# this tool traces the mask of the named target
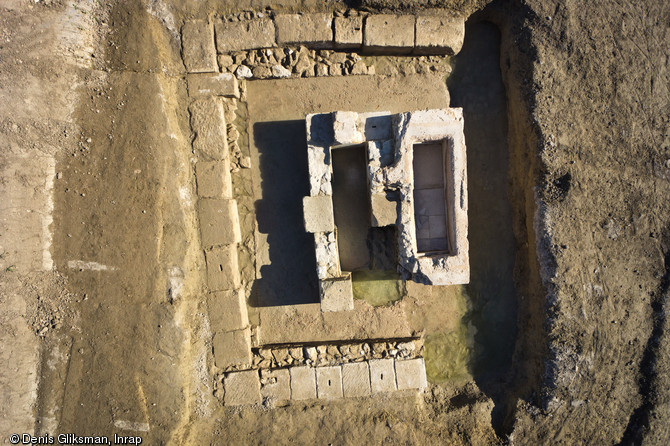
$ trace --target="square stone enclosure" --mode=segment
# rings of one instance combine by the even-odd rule
[[[469,264],[467,232],[467,183],[465,143],[463,132],[463,117],[461,108],[450,108],[391,114],[387,112],[363,113],[341,111],[306,115],[306,125],[311,198],[333,195],[333,152],[343,147],[362,145],[366,148],[367,162],[367,190],[370,206],[369,225],[376,226],[395,224],[398,228],[398,271],[405,277],[423,283],[435,285],[465,284],[469,282]],[[347,280],[348,273],[341,271],[338,253],[338,230],[317,233],[306,227],[314,236],[318,261],[329,266],[319,272],[319,281],[336,279]],[[397,204],[384,199],[390,191],[400,198]],[[305,221],[311,219],[311,206],[305,206]]]

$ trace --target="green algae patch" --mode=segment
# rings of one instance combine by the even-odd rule
[[[392,271],[377,271],[361,270],[352,273],[352,285],[354,298],[362,300],[373,306],[383,306],[402,299],[406,288],[396,272]]]
[[[442,383],[446,381],[457,381],[471,378],[470,367],[472,352],[468,326],[460,325],[457,330],[443,333],[436,333],[426,336],[424,347],[424,353],[427,377],[431,382],[438,383]]]
[[[471,310],[471,302],[464,286],[433,287],[433,296],[431,312],[435,318],[440,312],[440,306],[447,313],[442,320],[442,324],[438,326],[432,324],[427,331],[424,344],[424,354],[427,376],[430,381],[436,383],[442,383],[448,381],[458,381],[471,378],[471,371],[474,354],[474,335],[476,331],[470,321],[468,316]],[[438,307],[439,302],[443,303]]]

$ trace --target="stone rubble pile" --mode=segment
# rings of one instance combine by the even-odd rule
[[[423,355],[423,344],[421,340],[407,340],[405,341],[386,341],[308,346],[262,347],[254,354],[253,366],[260,368],[274,368],[299,365],[318,366],[330,366],[353,362],[359,362],[372,359],[395,358],[409,359]]]

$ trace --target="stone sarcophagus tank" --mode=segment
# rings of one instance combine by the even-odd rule
[[[314,236],[322,311],[344,311],[353,309],[351,272],[367,262],[365,233],[368,227],[397,227],[397,270],[404,278],[432,285],[464,284],[469,282],[466,155],[462,111],[459,107],[392,114],[385,112],[361,113],[341,111],[331,113],[311,114],[306,117],[306,131],[311,194],[303,199],[305,229]]]

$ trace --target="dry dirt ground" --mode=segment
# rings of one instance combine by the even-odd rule
[[[103,435],[141,435],[146,444],[580,444],[670,444],[670,343],[667,316],[670,277],[670,3],[658,0],[582,2],[573,0],[411,1],[362,0],[353,4],[368,11],[413,11],[437,7],[469,18],[463,53],[452,61],[454,70],[448,80],[452,105],[464,107],[469,157],[480,176],[469,175],[472,188],[487,205],[471,205],[473,272],[479,274],[464,294],[442,289],[426,297],[427,307],[414,316],[428,325],[442,298],[465,299],[459,314],[476,331],[465,374],[429,372],[433,382],[425,395],[303,404],[274,409],[222,407],[213,394],[209,329],[202,294],[204,263],[197,239],[190,138],[179,30],[185,20],[238,10],[306,11],[347,7],[342,1],[216,1],[136,0],[104,4],[98,1],[0,0],[0,443],[6,444],[11,433]],[[450,344],[464,345],[457,327],[425,354],[450,355]],[[485,291],[493,285],[501,291],[498,301]]]

